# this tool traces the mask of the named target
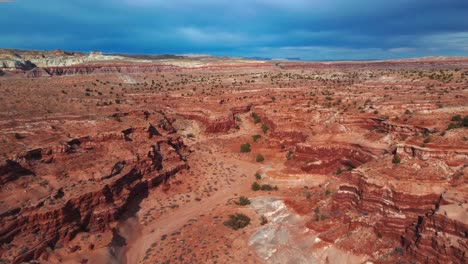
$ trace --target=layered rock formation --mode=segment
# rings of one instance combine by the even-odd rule
[[[466,190],[454,188],[446,183],[439,183],[436,188],[428,179],[422,180],[426,183],[419,183],[406,179],[402,179],[385,177],[374,177],[375,173],[368,175],[363,171],[345,172],[341,177],[345,183],[340,185],[337,193],[334,197],[334,206],[342,210],[353,208],[365,216],[350,220],[350,224],[372,227],[378,236],[401,241],[401,246],[408,254],[405,258],[416,259],[424,263],[463,263],[467,261],[466,251],[467,231],[468,226],[464,218],[466,214],[464,195],[466,195]],[[462,191],[463,195],[455,198],[453,194]],[[450,209],[446,211],[441,208]]]
[[[30,260],[41,263],[153,263],[157,262],[282,263],[291,260],[310,260],[322,263],[396,263],[467,263],[467,165],[468,160],[466,86],[468,82],[468,59],[458,58],[363,62],[309,62],[263,61],[215,57],[105,55],[95,52],[88,54],[59,51],[50,52],[1,50],[0,58],[0,262],[17,263]],[[225,219],[234,212],[249,216],[250,224],[240,231],[225,225]]]
[[[160,126],[132,127],[119,132],[102,133],[75,138],[63,144],[31,150],[11,160],[7,160],[0,167],[0,181],[3,187],[2,196],[8,195],[10,188],[20,182],[28,187],[25,192],[38,192],[29,199],[20,204],[10,199],[5,200],[1,207],[0,242],[5,245],[0,251],[1,256],[16,263],[33,259],[47,259],[47,248],[66,243],[72,239],[80,232],[103,232],[110,229],[114,223],[137,207],[139,201],[145,197],[150,189],[163,183],[180,171],[189,168],[186,162],[188,152],[181,138],[175,134],[170,124]],[[162,117],[158,120],[154,116],[151,121],[155,123],[164,124],[169,120]],[[78,166],[89,166],[84,170],[75,170]],[[64,166],[69,169],[62,171],[56,169]],[[132,154],[134,147],[139,152]]]

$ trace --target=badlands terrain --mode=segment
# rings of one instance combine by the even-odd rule
[[[389,263],[468,263],[468,57],[437,57],[391,61],[341,62],[266,61],[202,56],[141,56],[90,54],[59,51],[34,51],[0,50],[0,263]]]

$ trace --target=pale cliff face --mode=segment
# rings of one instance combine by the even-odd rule
[[[114,56],[104,55],[99,52],[92,52],[88,55],[80,53],[69,53],[61,51],[43,52],[16,52],[9,50],[0,51],[0,68],[8,69],[27,69],[32,68],[31,63],[38,67],[48,68],[49,67],[64,67],[82,64],[89,62],[112,61],[124,60],[126,58],[119,56]]]

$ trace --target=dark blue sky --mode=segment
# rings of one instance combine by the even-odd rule
[[[278,58],[293,57],[316,60],[349,59],[377,59],[445,55],[457,55],[468,56],[468,0],[227,0],[18,0],[4,3],[0,0],[0,48],[40,49],[60,49],[84,51],[98,50],[103,52],[161,54],[186,54],[190,53],[235,56],[258,56]]]

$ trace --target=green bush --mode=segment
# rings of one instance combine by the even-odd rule
[[[253,191],[257,191],[260,190],[261,186],[256,182],[254,182],[253,184],[252,182],[251,188]]]
[[[331,193],[331,191],[327,190],[325,191],[325,195],[330,195]]]
[[[251,115],[253,119],[255,124],[260,123],[261,121],[260,117],[255,113],[252,113]]]
[[[269,129],[269,128],[266,124],[262,124],[261,128],[264,134],[266,134]]]
[[[468,116],[465,116],[463,119],[462,123],[463,127],[468,127]]]
[[[258,172],[256,174],[255,172],[255,177],[258,181],[259,180],[262,178],[260,173]]]
[[[245,215],[240,213],[237,213],[233,215],[230,215],[228,220],[226,220],[223,224],[235,230],[237,230],[245,227],[250,224],[250,219],[249,217]]]
[[[246,144],[242,144],[240,148],[240,152],[243,153],[247,153],[251,151],[250,146],[250,144],[248,143],[244,143]]]
[[[454,123],[450,123],[447,128],[447,130],[450,130],[458,128],[458,125]]]
[[[263,162],[264,160],[264,158],[262,154],[257,154],[256,161],[259,162]]]
[[[279,190],[277,186],[272,187],[271,185],[267,184],[260,185],[256,182],[254,182],[251,187],[252,189],[252,190],[256,191],[260,190],[265,191],[270,191],[275,190],[275,191]]]
[[[395,155],[392,160],[392,163],[395,164],[399,164],[401,161],[400,157],[396,155]]]
[[[254,142],[255,142],[262,137],[260,136],[262,135],[257,134],[252,136]]]
[[[460,115],[456,115],[452,117],[451,121],[461,122],[462,121],[462,117]]]
[[[239,201],[235,203],[238,205],[245,206],[245,205],[249,205],[251,203],[249,199],[248,198],[244,196],[240,196],[239,199]]]
[[[271,185],[267,184],[263,184],[260,189],[263,191],[269,191],[276,190],[277,192],[278,188],[277,186],[272,187]]]

